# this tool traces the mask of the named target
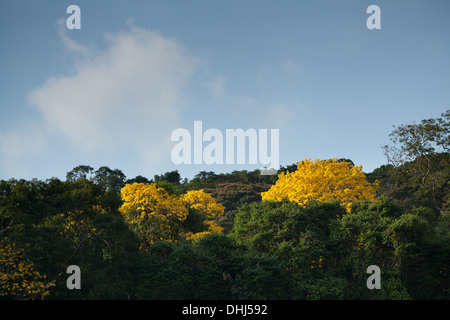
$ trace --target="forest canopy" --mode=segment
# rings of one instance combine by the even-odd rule
[[[436,118],[397,127],[391,134],[392,144],[384,147],[387,163],[366,174],[349,159],[306,160],[283,167],[273,176],[261,175],[258,170],[217,174],[210,171],[201,171],[191,180],[183,179],[177,171],[163,173],[152,178],[140,176],[128,179],[121,170],[103,166],[96,170],[88,165],[81,165],[68,172],[65,180],[53,178],[44,181],[16,179],[0,180],[0,299],[327,299],[450,299],[450,178],[450,110]],[[78,265],[82,274],[82,290],[69,290],[66,285],[68,265]],[[381,269],[381,289],[370,290],[366,285],[366,268],[375,264]]]

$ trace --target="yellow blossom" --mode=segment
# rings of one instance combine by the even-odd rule
[[[281,201],[283,199],[296,202],[303,206],[307,205],[312,200],[320,201],[324,202],[329,201],[336,200],[343,204],[349,213],[352,204],[350,203],[361,200],[373,200],[379,187],[378,182],[371,184],[367,181],[361,166],[354,166],[350,163],[336,159],[332,159],[327,161],[305,159],[304,161],[297,164],[297,170],[293,172],[281,173],[278,177],[276,184],[271,187],[268,191],[261,194],[263,200]]]

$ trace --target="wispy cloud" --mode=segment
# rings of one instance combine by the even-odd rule
[[[164,161],[170,154],[171,143],[170,134],[173,129],[179,126],[179,120],[183,103],[183,89],[189,77],[195,72],[197,59],[189,54],[184,46],[174,40],[148,30],[132,26],[129,30],[106,36],[107,47],[104,51],[93,50],[70,39],[63,29],[58,29],[59,36],[68,52],[81,55],[74,63],[72,76],[52,76],[40,86],[31,91],[28,98],[29,103],[39,111],[43,121],[32,126],[46,129],[37,136],[28,128],[19,128],[13,132],[0,133],[0,150],[3,159],[8,159],[8,164],[28,152],[44,147],[47,140],[52,138],[49,132],[64,138],[73,150],[100,158],[107,154],[111,157],[128,154],[130,158],[139,160],[143,167],[148,167]]]
[[[82,56],[87,57],[87,56],[89,52],[89,48],[88,47],[74,41],[67,35],[66,21],[65,19],[61,19],[56,22],[56,23],[58,30],[58,35],[65,49],[69,51],[69,52],[81,54]]]
[[[78,147],[84,150],[93,152],[124,148],[142,155],[153,149],[155,153],[152,158],[161,159],[161,148],[167,147],[165,141],[179,120],[182,87],[195,68],[195,59],[187,54],[185,48],[174,40],[166,38],[156,33],[132,26],[131,30],[108,36],[110,47],[96,56],[79,62],[76,66],[77,74],[70,77],[58,77],[49,79],[43,86],[33,91],[29,97],[30,103],[36,106],[44,116],[50,126],[57,128]]]

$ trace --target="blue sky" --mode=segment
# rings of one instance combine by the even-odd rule
[[[6,0],[1,2],[0,19],[1,58],[0,68],[0,179],[19,178],[65,178],[66,172],[81,164],[122,170],[129,179],[139,174],[150,178],[174,169],[189,179],[201,170],[220,172],[259,169],[261,165],[174,165],[169,155],[176,142],[170,141],[171,132],[178,128],[185,128],[192,132],[194,120],[202,120],[204,130],[215,127],[225,133],[226,129],[279,129],[279,159],[281,165],[289,165],[307,158],[348,158],[368,172],[387,162],[380,147],[388,142],[392,126],[438,116],[450,107],[450,2],[444,0],[420,1],[401,0],[283,1],[202,1],[16,1]],[[67,8],[72,3],[81,8],[81,30],[66,29]],[[366,27],[367,7],[374,4],[381,8],[381,30],[370,30]]]

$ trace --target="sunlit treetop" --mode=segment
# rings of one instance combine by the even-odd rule
[[[354,166],[352,163],[335,159],[327,160],[313,159],[315,160],[306,159],[297,164],[297,170],[292,172],[281,173],[276,183],[268,191],[261,194],[263,200],[281,201],[285,199],[292,201],[304,206],[313,200],[323,202],[331,201],[335,200],[346,206],[348,212],[352,202],[363,200],[373,200],[379,187],[377,182],[372,184],[367,181],[361,166]]]

